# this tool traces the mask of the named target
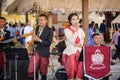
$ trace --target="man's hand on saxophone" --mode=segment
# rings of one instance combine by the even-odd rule
[[[34,41],[42,42],[42,41],[38,36],[34,35],[32,37],[33,42]]]

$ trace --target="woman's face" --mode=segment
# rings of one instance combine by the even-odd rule
[[[74,26],[78,24],[79,20],[78,16],[74,15],[71,19],[70,23],[71,23],[72,26]]]

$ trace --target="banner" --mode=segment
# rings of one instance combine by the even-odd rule
[[[110,47],[106,46],[88,46],[84,47],[84,66],[85,76],[88,76],[86,77],[94,79],[98,79],[102,78],[110,72]]]

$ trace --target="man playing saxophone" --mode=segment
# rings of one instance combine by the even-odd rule
[[[43,14],[42,14],[38,16],[38,25],[35,30],[35,35],[33,35],[32,39],[33,39],[35,47],[35,51],[33,52],[36,54],[34,54],[36,58],[35,57],[36,61],[36,70],[39,70],[41,75],[41,80],[47,80],[47,69],[49,62],[50,51],[50,47],[53,37],[53,30],[47,25],[48,19],[47,15]],[[30,60],[29,66],[28,69],[28,75],[29,77],[33,77],[34,70],[33,68],[34,64],[33,66],[34,62],[34,57],[32,56]],[[33,80],[32,78],[31,80]]]

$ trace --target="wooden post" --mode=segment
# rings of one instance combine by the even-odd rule
[[[26,24],[28,21],[28,11],[27,13],[26,11],[25,16]]]
[[[48,26],[51,27],[52,27],[52,13],[48,13]]]
[[[88,8],[88,0],[82,0],[82,13],[83,23],[85,34],[85,42],[84,42],[86,46],[88,43],[88,28],[89,24],[88,26],[89,22],[89,18],[88,20],[89,13]]]
[[[0,16],[2,16],[2,2],[0,0]]]

